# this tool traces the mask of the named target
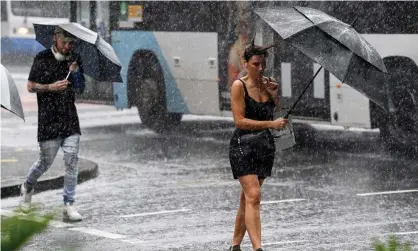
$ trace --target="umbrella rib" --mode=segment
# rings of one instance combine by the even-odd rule
[[[293,7],[294,9],[302,15],[313,24],[315,25],[315,23],[314,22],[309,19],[311,18],[309,18],[302,12],[297,9],[297,7]]]
[[[5,107],[6,106],[1,105],[1,109],[2,108],[12,113],[21,118],[25,121],[24,114],[22,114],[23,117],[21,117],[21,115],[16,112],[12,110]]]
[[[341,80],[344,84],[346,80],[346,79],[350,64],[351,64],[351,62],[356,55],[357,54],[353,54],[355,53],[351,51],[350,56],[350,57],[349,61],[345,70],[345,73],[344,78]]]

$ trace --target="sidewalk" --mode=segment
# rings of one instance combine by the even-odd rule
[[[2,147],[1,152],[1,198],[4,198],[14,196],[19,196],[20,192],[20,186],[32,164],[37,160],[39,153],[36,151],[24,150],[16,148]],[[65,168],[63,159],[63,155],[59,153],[49,170],[38,180],[38,184],[34,192],[39,192],[49,190],[63,188],[63,176],[65,172]],[[94,162],[85,159],[79,158],[79,170],[78,183],[80,183],[94,178],[98,176],[98,164]]]

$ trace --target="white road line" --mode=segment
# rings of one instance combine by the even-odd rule
[[[100,230],[90,228],[80,227],[78,228],[69,228],[69,230],[74,231],[85,233],[93,235],[107,238],[112,239],[126,239],[128,236],[117,234],[107,232]]]
[[[294,241],[290,241],[274,242],[266,243],[262,243],[263,246],[268,246],[279,245],[290,244],[297,243],[301,243],[308,242],[308,240],[292,240]],[[241,246],[245,247],[250,247],[253,245],[249,244],[246,244]]]
[[[418,234],[418,231],[413,231],[409,232],[401,232],[389,233],[386,235],[405,235],[414,234]]]
[[[146,241],[135,239],[121,239],[123,240],[119,240],[121,241],[132,244],[135,244],[146,243]]]
[[[67,230],[79,232],[97,236],[106,238],[110,239],[114,239],[122,241],[133,244],[142,243],[143,243],[143,241],[136,239],[128,239],[129,236],[118,234],[116,234],[104,231],[91,228],[81,227],[74,227],[75,225],[73,224],[61,222],[59,221],[51,220],[48,225],[57,228],[66,228]],[[1,209],[0,213],[3,217],[4,216],[10,217],[16,215],[22,216],[25,216],[26,214],[19,212],[14,212],[7,210],[5,210]],[[32,220],[39,221],[40,221],[44,218],[40,217],[36,217]]]
[[[259,204],[273,204],[282,203],[293,202],[304,201],[307,199],[287,199],[285,200],[268,201],[263,201]]]
[[[413,189],[411,190],[403,190],[389,191],[375,192],[367,193],[363,193],[355,194],[358,196],[366,196],[379,195],[390,194],[407,193],[414,192],[418,192],[418,189]]]
[[[180,209],[178,210],[166,210],[154,212],[144,213],[134,214],[126,215],[122,215],[119,217],[126,218],[133,217],[146,216],[153,215],[166,214],[170,213],[181,212],[189,211],[192,209]]]

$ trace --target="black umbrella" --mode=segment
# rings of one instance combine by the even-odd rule
[[[387,94],[384,83],[387,71],[382,59],[375,49],[350,25],[343,22],[318,10],[305,7],[277,7],[275,8],[264,8],[256,9],[255,13],[271,26],[282,38],[322,66],[317,72],[294,104],[288,112],[286,118],[290,114],[315,77],[323,67],[337,77],[338,79],[354,88],[375,103],[384,109],[388,110]]]
[[[82,60],[84,73],[89,76],[99,81],[114,82],[123,82],[120,74],[122,66],[116,54],[111,46],[95,32],[88,29],[77,23],[69,23],[53,24],[49,23],[45,24],[38,23],[34,23],[34,27],[37,41],[45,47],[48,48],[52,47],[54,32],[57,26],[61,27],[64,30],[76,37],[77,39],[74,43],[73,50]]]

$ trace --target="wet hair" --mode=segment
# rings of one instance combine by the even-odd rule
[[[263,46],[259,46],[254,44],[255,40],[255,35],[254,35],[252,40],[250,44],[248,44],[245,48],[244,55],[244,59],[247,63],[253,55],[262,55],[265,57],[269,56],[267,50],[275,45],[276,44],[272,44]]]

